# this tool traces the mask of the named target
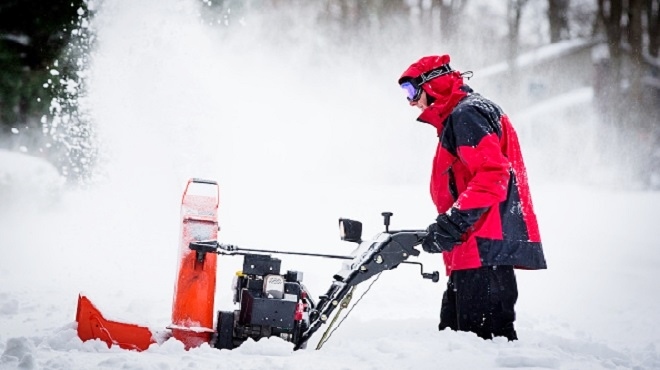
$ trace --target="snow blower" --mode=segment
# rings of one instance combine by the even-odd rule
[[[143,351],[153,344],[159,344],[172,337],[182,342],[187,350],[205,343],[219,349],[233,349],[250,338],[254,340],[275,336],[292,343],[295,350],[305,348],[309,339],[322,325],[329,323],[328,328],[315,349],[319,349],[329,337],[330,331],[343,309],[348,307],[356,286],[385,271],[393,269],[402,264],[418,264],[423,278],[438,282],[439,272],[425,273],[421,262],[405,261],[411,256],[418,256],[420,252],[413,247],[422,243],[427,231],[417,230],[389,231],[391,212],[383,212],[385,231],[368,240],[361,240],[362,224],[358,221],[339,218],[340,240],[358,243],[357,248],[348,256],[245,248],[217,242],[219,189],[215,180],[189,179],[182,198],[178,273],[176,278],[172,311],[172,322],[166,330],[153,332],[149,327],[107,320],[86,296],[79,295],[76,318],[78,335],[82,341],[100,339],[109,346],[116,345],[125,349]],[[280,272],[281,260],[271,254],[304,256],[346,260],[334,276],[330,288],[315,301],[302,282],[303,273],[299,271]],[[233,311],[218,311],[214,325],[214,301],[217,260],[217,255],[243,257],[243,265],[233,282],[234,302],[239,308]]]

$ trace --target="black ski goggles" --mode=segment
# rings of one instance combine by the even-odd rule
[[[453,71],[448,64],[444,64],[444,65],[421,74],[421,75],[413,79],[408,80],[400,85],[403,90],[405,91],[407,100],[410,102],[415,102],[419,100],[421,96],[422,90],[421,86],[425,83],[431,80],[447,74]]]

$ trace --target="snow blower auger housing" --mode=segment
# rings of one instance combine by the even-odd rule
[[[391,270],[402,264],[414,264],[419,266],[423,278],[438,282],[439,272],[425,273],[421,262],[405,261],[411,256],[418,256],[420,252],[414,248],[426,237],[426,231],[418,230],[389,231],[391,212],[383,212],[385,231],[368,240],[361,240],[362,225],[359,221],[339,219],[340,236],[342,240],[357,243],[357,247],[350,256],[242,248],[229,244],[217,243],[218,226],[217,217],[219,190],[216,182],[202,179],[190,179],[187,184],[182,198],[181,213],[182,224],[179,245],[179,265],[174,291],[171,325],[161,332],[153,332],[147,327],[107,320],[86,296],[79,295],[76,319],[78,335],[82,340],[100,339],[110,346],[117,345],[122,348],[141,351],[156,343],[161,343],[171,337],[181,341],[187,350],[205,343],[220,349],[233,349],[251,337],[255,340],[275,336],[292,343],[296,349],[306,348],[307,342],[317,330],[330,321],[330,327],[351,299],[354,287],[386,270]],[[281,261],[270,254],[295,255],[346,260],[335,275],[329,289],[316,303],[302,282],[303,272],[291,270],[281,273]],[[233,284],[234,302],[239,308],[233,311],[218,311],[215,323],[213,312],[217,255],[243,257],[242,271],[238,272]],[[316,349],[328,338],[324,335]],[[334,320],[329,319],[338,307]]]

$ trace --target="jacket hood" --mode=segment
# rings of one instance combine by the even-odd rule
[[[460,71],[452,70],[450,72],[422,83],[421,88],[429,95],[436,100],[419,116],[418,120],[431,124],[440,131],[443,122],[462,98],[468,95],[461,87],[464,85]],[[420,77],[422,74],[441,67],[449,65],[450,60],[450,56],[445,54],[440,56],[425,56],[409,66],[403,73],[398,81],[399,84]],[[430,108],[436,114],[427,113]],[[433,119],[429,119],[431,114]]]

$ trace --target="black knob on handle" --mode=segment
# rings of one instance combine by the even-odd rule
[[[432,282],[438,282],[439,280],[439,272],[437,271],[435,271],[431,273],[422,273],[423,278],[432,280]]]
[[[382,212],[381,214],[384,218],[385,231],[388,232],[389,232],[390,219],[393,214],[392,212]]]

